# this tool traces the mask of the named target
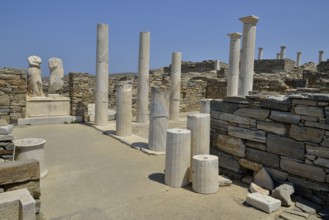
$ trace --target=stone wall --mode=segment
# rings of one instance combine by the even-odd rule
[[[305,94],[303,95],[293,95],[282,97],[250,96],[245,99],[236,97],[227,97],[222,100],[211,100],[211,153],[219,157],[219,163],[220,173],[239,179],[248,176],[252,177],[253,173],[265,167],[277,185],[286,181],[294,183],[298,193],[313,201],[323,205],[325,203],[329,204],[329,94]]]
[[[41,198],[40,183],[40,173],[39,162],[36,160],[25,160],[23,161],[15,161],[3,163],[0,163],[0,193],[10,191],[26,188],[34,199],[36,203],[36,220],[43,219],[41,212],[41,203],[40,196]]]
[[[329,60],[325,61],[323,61],[318,64],[317,66],[317,70],[320,72],[329,73]]]
[[[254,69],[255,73],[270,73],[283,72],[283,71],[287,72],[291,72],[295,66],[295,62],[289,59],[264,59],[262,60],[255,60],[254,65]]]
[[[204,60],[206,61],[198,62],[186,61],[182,61],[181,66],[181,71],[182,73],[195,72],[206,72],[214,70],[216,70],[216,62],[220,62],[219,63],[220,68],[226,68],[227,70],[227,64],[219,61],[213,60]],[[164,67],[164,71],[168,73],[170,73],[170,71],[171,65],[168,67]]]
[[[13,124],[17,123],[18,118],[22,118],[25,116],[26,96],[26,92],[27,88],[26,83],[26,69],[0,69],[0,120],[5,120],[9,123]]]

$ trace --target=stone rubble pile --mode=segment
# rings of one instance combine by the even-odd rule
[[[11,161],[13,160],[14,147],[14,143],[13,142],[14,136],[12,135],[13,125],[7,125],[5,126],[0,126],[0,162]]]

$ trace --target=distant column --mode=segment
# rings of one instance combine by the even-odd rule
[[[96,81],[95,104],[95,124],[99,126],[104,126],[108,124],[108,47],[109,49],[108,40],[108,24],[97,24],[97,46],[96,69]]]
[[[251,15],[253,16],[249,16],[238,19],[243,23],[243,30],[242,49],[241,66],[239,78],[239,89],[238,94],[241,96],[245,96],[249,94],[249,91],[252,91],[253,87],[254,62],[255,49],[256,31],[256,25],[259,19],[259,17],[255,16]]]
[[[214,66],[214,70],[219,71],[220,69],[220,61],[219,60],[215,60]]]
[[[150,49],[150,32],[141,32],[140,34],[139,51],[139,57],[138,74],[137,103],[137,122],[140,123],[144,123],[148,121],[149,117],[148,107],[149,97],[149,71]]]
[[[182,55],[181,52],[173,52],[172,55],[171,76],[170,94],[169,117],[170,120],[177,121],[179,120],[180,104],[180,98],[181,78],[181,59]]]
[[[280,55],[282,55],[280,53],[276,53],[276,58],[277,60],[280,59]]]
[[[321,63],[323,61],[323,57],[324,51],[322,50],[319,51],[319,56],[318,63]]]
[[[210,101],[213,99],[201,99],[200,102],[200,113],[205,113],[210,114]]]
[[[168,109],[169,99],[168,92],[167,88],[163,87],[152,87],[151,90],[150,116],[149,131],[149,149],[153,151],[166,151],[166,134],[168,126]]]
[[[232,33],[227,35],[230,37],[230,46],[229,61],[227,86],[227,95],[225,96],[237,96],[238,94],[239,73],[240,52],[240,43],[241,33],[235,32],[237,33]]]
[[[301,55],[302,53],[301,52],[297,52],[296,65],[296,66],[300,66],[301,64]]]
[[[263,58],[263,48],[259,47],[261,48],[258,48],[258,60],[262,60]]]
[[[286,47],[284,46],[279,47],[281,48],[280,55],[280,59],[285,59],[285,51]]]
[[[121,136],[128,136],[132,134],[132,86],[129,84],[121,83],[123,84],[118,84],[116,87],[116,135]]]

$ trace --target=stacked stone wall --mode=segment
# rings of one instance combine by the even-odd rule
[[[26,70],[22,69],[0,69],[0,120],[5,120],[9,123],[13,124],[17,123],[18,118],[22,118],[25,117],[26,101],[26,94],[27,90],[26,81]]]
[[[283,72],[283,71],[287,72],[291,72],[295,66],[295,62],[289,59],[264,59],[262,60],[255,60],[254,65],[254,69],[255,73],[270,73]]]
[[[320,72],[329,73],[329,60],[325,61],[323,61],[318,64],[317,66],[317,70]]]
[[[258,171],[264,166],[267,170],[277,185],[287,181],[294,183],[298,193],[320,204],[329,204],[329,94],[309,94],[295,95],[281,97],[249,96],[247,98],[227,97],[222,100],[211,100],[211,153],[219,157],[219,163],[220,173],[239,179]]]
[[[214,60],[208,60],[200,62],[182,61],[181,66],[181,71],[182,73],[197,72],[206,72],[214,70],[216,70],[216,62],[219,62],[220,68],[228,69],[227,68],[227,64],[225,63]],[[171,65],[168,67],[164,67],[164,72],[170,73],[170,71]]]

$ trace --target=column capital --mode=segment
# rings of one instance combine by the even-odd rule
[[[321,54],[325,52],[323,50],[319,50],[319,54],[320,52]]]
[[[243,17],[239,19],[239,20],[245,24],[252,24],[256,25],[259,19],[259,17],[254,15],[250,15],[250,16]]]
[[[263,48],[261,47],[257,48],[260,50],[263,50]]]
[[[229,33],[226,35],[233,39],[237,39],[241,38],[242,34],[238,32],[232,32],[234,33]]]
[[[280,46],[281,49],[285,49],[287,47],[285,46]]]
[[[297,52],[297,54],[302,54],[302,52]]]

